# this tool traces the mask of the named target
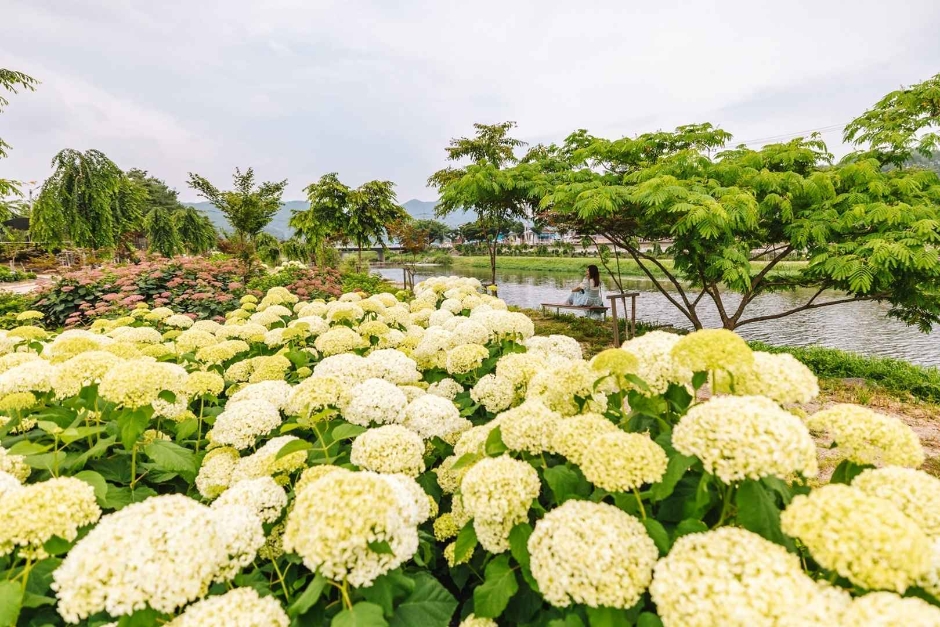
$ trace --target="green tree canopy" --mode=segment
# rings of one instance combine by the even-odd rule
[[[66,149],[59,152],[52,160],[54,172],[44,183],[32,210],[30,229],[31,239],[50,247],[59,246],[68,241],[76,246],[95,249],[114,248],[121,244],[125,235],[139,229],[142,208],[147,192],[125,176],[119,167],[98,150],[89,150],[83,153],[72,149]]]
[[[922,170],[886,169],[875,159],[862,157],[834,166],[825,145],[816,137],[765,146],[758,151],[742,147],[711,154],[725,145],[730,135],[706,124],[615,140],[592,137],[583,131],[571,135],[563,146],[550,146],[518,166],[517,176],[528,178],[528,188],[552,221],[582,233],[603,235],[634,259],[654,285],[697,329],[703,326],[700,314],[703,298],[712,301],[724,327],[730,329],[815,308],[871,299],[892,304],[889,314],[926,330],[940,319],[940,180],[935,173]],[[747,309],[762,293],[800,288],[812,289],[802,306],[765,315],[747,316]],[[673,257],[672,265],[642,250],[640,241],[671,241],[666,253]],[[782,265],[800,254],[809,258],[808,264]]]
[[[374,242],[384,248],[389,237],[389,227],[407,217],[407,212],[398,204],[392,181],[371,180],[356,188],[352,188],[340,182],[336,173],[328,173],[305,189],[310,205],[307,210],[294,212],[290,224],[298,234],[311,244],[318,245],[331,238],[354,243],[358,251],[359,266],[361,267],[363,247]]]
[[[472,209],[477,213],[480,230],[485,233],[490,258],[491,282],[495,284],[496,272],[497,244],[500,236],[506,232],[502,228],[516,219],[523,218],[529,214],[531,197],[516,174],[516,169],[506,167],[517,162],[514,149],[525,144],[520,140],[510,137],[508,133],[517,125],[513,121],[493,125],[475,124],[476,136],[452,139],[446,150],[449,161],[468,159],[472,162],[465,167],[457,168],[447,167],[433,174],[427,182],[438,190],[440,197],[436,210],[437,216],[445,216],[459,209]]]
[[[39,82],[27,74],[18,71],[0,68],[0,113],[2,113],[5,107],[9,104],[9,100],[3,95],[4,91],[15,95],[21,90],[34,91]],[[18,181],[0,178],[0,219],[5,220],[13,214],[13,204],[7,201],[7,197],[22,197]],[[0,137],[0,158],[7,157],[10,146]]]
[[[237,253],[243,264],[243,273],[246,282],[251,272],[256,250],[256,240],[281,206],[281,199],[288,180],[260,183],[256,188],[254,173],[251,167],[243,173],[237,167],[233,179],[234,185],[232,190],[221,191],[205,178],[197,174],[189,173],[189,186],[223,213],[234,230],[234,242]]]
[[[425,219],[415,220],[414,228],[426,233],[428,246],[434,242],[443,243],[447,236],[449,228],[446,224],[437,220]]]
[[[873,107],[847,125],[844,132],[844,141],[859,144],[868,144],[868,152],[850,155],[850,159],[873,157],[884,163],[901,166],[908,162],[915,153],[929,158],[934,151],[940,149],[940,135],[936,132],[923,132],[940,126],[940,74],[915,85],[890,92]]]
[[[139,186],[146,194],[142,210],[142,230],[148,241],[149,250],[169,257],[182,252],[193,254],[201,254],[213,249],[217,239],[217,233],[209,218],[194,208],[185,206],[178,201],[178,192],[169,188],[162,180],[148,175],[146,171],[138,169],[130,169],[127,174],[129,180]]]

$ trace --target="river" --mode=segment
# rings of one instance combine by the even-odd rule
[[[743,326],[737,331],[745,338],[780,345],[802,346],[817,345],[871,355],[892,357],[927,366],[940,366],[940,328],[929,335],[886,316],[889,305],[870,302],[858,302],[805,311],[776,320],[760,322]],[[575,273],[520,270],[497,271],[498,295],[511,305],[538,309],[541,302],[562,302],[582,277]],[[690,322],[646,279],[625,279],[625,289],[640,292],[637,301],[637,318],[642,321],[691,328]],[[748,306],[745,317],[774,313],[796,307],[806,302],[814,290],[799,290],[795,292],[762,295]],[[416,280],[441,275],[473,276],[488,282],[490,270],[481,268],[423,266],[418,268]],[[700,316],[707,327],[720,327],[720,321],[713,303],[709,299],[706,306],[700,306]],[[402,281],[401,268],[384,267],[375,270],[391,280]],[[616,289],[607,277],[603,277],[607,293]],[[725,308],[736,306],[736,300],[729,297]]]

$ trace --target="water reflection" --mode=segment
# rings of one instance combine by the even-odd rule
[[[924,334],[915,328],[885,317],[889,307],[878,303],[860,302],[800,312],[781,319],[755,323],[741,327],[738,333],[747,338],[780,345],[819,345],[867,354],[900,358],[921,365],[940,365],[940,333]],[[510,304],[522,307],[538,308],[542,302],[563,302],[572,287],[581,280],[581,274],[552,272],[506,270],[497,272],[500,297]],[[691,323],[646,279],[630,279],[625,284],[626,288],[640,292],[637,302],[637,315],[640,320],[691,328]],[[813,295],[813,289],[760,296],[749,305],[745,317],[753,317],[773,313],[801,306]],[[473,276],[485,280],[489,280],[489,271],[485,269],[425,267],[418,270],[416,280],[439,275]],[[709,300],[698,313],[706,326],[719,327],[721,322],[713,303]],[[401,281],[402,271],[397,268],[383,268],[377,271],[394,280]],[[728,296],[725,308],[737,307],[739,299],[735,296]],[[605,287],[608,291],[614,288],[613,284],[604,276]]]

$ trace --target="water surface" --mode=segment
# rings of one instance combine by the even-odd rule
[[[818,345],[866,354],[898,358],[922,365],[940,366],[940,328],[929,334],[923,334],[918,329],[886,317],[889,305],[870,302],[858,302],[800,312],[781,319],[755,323],[739,327],[738,332],[747,339],[764,341],[771,344],[799,346]],[[511,305],[538,309],[543,302],[563,302],[572,288],[580,282],[581,274],[525,270],[497,270],[498,295]],[[624,288],[641,293],[637,299],[637,319],[691,329],[691,324],[647,279],[626,279]],[[761,295],[748,306],[744,317],[753,317],[791,309],[804,304],[815,290],[798,290],[794,292]],[[490,273],[486,268],[439,267],[418,267],[416,280],[441,275],[472,276],[488,282]],[[707,327],[720,327],[720,319],[713,303],[709,300],[698,308],[700,318]],[[375,270],[390,279],[402,281],[401,268],[382,268]],[[738,298],[731,294],[725,300],[725,310],[737,306]],[[602,275],[607,293],[617,290],[610,280]],[[832,294],[829,298],[838,298],[839,294]]]

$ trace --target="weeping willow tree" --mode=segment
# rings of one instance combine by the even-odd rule
[[[269,266],[275,266],[279,264],[281,259],[281,243],[272,235],[265,232],[260,232],[255,239],[256,252],[261,262]]]
[[[182,207],[176,211],[174,215],[176,228],[181,247],[189,254],[203,254],[211,250],[216,245],[217,239],[216,229],[209,218],[192,207]]]
[[[149,251],[158,252],[163,255],[169,257],[176,255],[181,251],[182,247],[181,239],[177,228],[174,211],[163,206],[157,206],[150,209],[144,216],[143,221],[144,232],[147,238]]]
[[[139,228],[142,207],[147,195],[125,177],[119,167],[100,151],[90,150],[83,153],[73,149],[64,149],[51,160],[54,172],[44,183],[32,210],[30,224],[30,236],[33,241],[42,243],[48,248],[58,247],[68,242],[75,246],[97,250],[118,248],[125,235]]]

